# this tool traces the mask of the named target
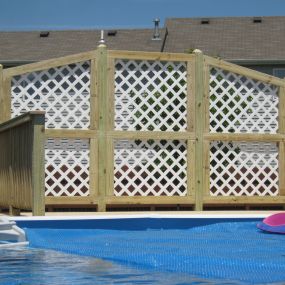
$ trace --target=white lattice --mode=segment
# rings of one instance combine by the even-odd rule
[[[46,169],[45,172],[46,176],[45,180],[46,188],[45,196],[87,196],[89,193],[89,141],[81,139],[47,139],[45,147],[45,165]]]
[[[278,88],[275,86],[259,81],[254,80],[245,76],[233,73],[217,68],[211,68],[210,87],[210,132],[221,132],[225,133],[229,132],[234,133],[248,133],[252,132],[257,133],[276,133],[278,129],[278,107],[279,99],[277,94]]]
[[[277,145],[273,143],[247,142],[212,142],[210,146],[210,193],[213,197],[218,195],[227,196],[231,195],[238,196],[244,195],[249,196],[257,195],[262,196],[268,195],[275,196],[278,194],[278,149]]]
[[[42,110],[46,111],[46,128],[88,129],[90,120],[89,118],[90,108],[90,79],[89,62],[78,63],[54,68],[46,70],[25,74],[13,77],[12,82],[12,117],[14,117],[31,110]]]
[[[181,196],[185,196],[187,191],[187,184],[186,141],[168,141],[164,140],[156,141],[150,140],[146,141],[136,140],[132,141],[124,140],[117,140],[115,143],[114,187],[115,191],[115,196],[172,196],[176,195]]]
[[[182,131],[186,130],[187,97],[186,92],[186,64],[182,62],[144,61],[122,60],[117,60],[115,66],[115,130],[126,130],[133,131],[137,130],[148,131]]]

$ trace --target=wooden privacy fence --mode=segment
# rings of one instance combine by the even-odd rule
[[[191,54],[152,53],[121,51],[109,51],[103,44],[97,50],[84,53],[7,69],[0,72],[1,116],[3,122],[30,110],[42,110],[46,111],[45,176],[46,205],[97,205],[101,212],[109,205],[143,204],[148,205],[193,205],[196,210],[202,210],[204,205],[246,204],[281,205],[285,202],[285,167],[284,146],[285,140],[284,93],[285,81],[220,60],[203,55],[199,50]]]
[[[19,209],[23,209],[32,210],[34,215],[44,215],[45,211],[44,188],[44,112],[33,111],[12,119],[0,125],[0,206],[10,208],[10,214],[16,214]]]

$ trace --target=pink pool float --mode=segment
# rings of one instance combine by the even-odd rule
[[[261,222],[257,224],[257,227],[262,230],[268,232],[281,234],[285,234],[285,211],[284,213],[280,213],[274,214],[266,218]]]

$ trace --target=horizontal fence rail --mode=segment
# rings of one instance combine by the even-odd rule
[[[0,205],[3,207],[9,207],[11,214],[16,213],[18,209],[32,210],[34,215],[44,215],[45,211],[44,190],[44,161],[43,157],[44,143],[44,112],[37,111],[33,111],[26,114],[19,116],[4,123],[0,124],[0,198]]]
[[[30,111],[37,110],[46,111],[45,152],[45,193],[47,205],[96,205],[99,211],[105,211],[109,205],[186,205],[202,211],[204,206],[219,205],[282,205],[285,201],[285,90],[284,80],[203,55],[198,49],[191,54],[157,53],[107,50],[106,46],[100,45],[97,50],[76,55],[0,70],[0,119],[4,121]]]

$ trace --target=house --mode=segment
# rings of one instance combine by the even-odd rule
[[[285,77],[285,42],[285,16],[275,16],[273,17],[234,17],[212,18],[195,19],[187,18],[179,18],[167,19],[165,25],[168,33],[166,43],[164,47],[164,52],[185,52],[197,49],[203,50],[204,54],[216,57],[269,74],[281,77]]]
[[[105,34],[105,40],[109,49],[118,50],[169,52],[188,53],[196,49],[202,50],[205,54],[213,56],[269,74],[281,77],[285,77],[285,22],[285,16],[275,16],[271,17],[232,17],[210,18],[172,18],[166,19],[164,27],[152,29],[129,29],[107,30]],[[64,31],[42,31],[0,32],[0,63],[7,67],[63,56],[95,49],[100,39],[100,30],[66,30]]]

